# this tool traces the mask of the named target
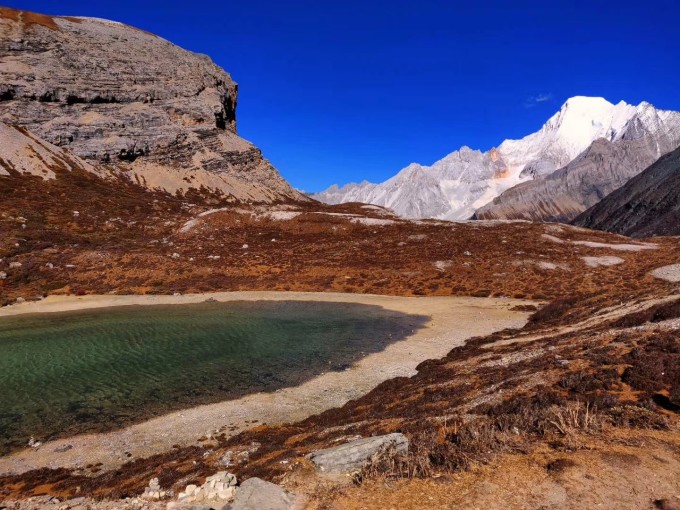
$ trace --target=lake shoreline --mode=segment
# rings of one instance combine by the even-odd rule
[[[424,327],[406,338],[391,344],[381,351],[365,356],[344,371],[324,373],[298,386],[287,387],[268,393],[252,393],[239,398],[177,411],[111,432],[84,434],[50,441],[37,448],[29,448],[0,458],[0,474],[19,473],[42,467],[71,469],[99,463],[106,469],[114,468],[130,460],[168,451],[175,445],[195,445],[200,437],[221,432],[233,435],[261,423],[274,424],[296,421],[331,408],[338,407],[350,400],[360,397],[385,380],[415,374],[415,367],[427,359],[440,358],[469,338],[509,327],[522,327],[529,314],[509,310],[514,306],[528,302],[512,299],[443,297],[401,297],[355,294],[284,292],[221,292],[175,296],[153,295],[129,296],[52,296],[41,301],[23,303],[0,309],[0,317],[25,314],[57,312],[137,305],[163,305],[197,303],[212,300],[223,302],[236,301],[318,301],[377,305],[389,310],[430,316],[430,320]]]

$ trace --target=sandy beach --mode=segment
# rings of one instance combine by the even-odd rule
[[[34,313],[44,313],[132,305],[158,305],[196,303],[212,298],[221,302],[273,300],[280,301],[319,301],[376,305],[399,312],[426,315],[431,318],[426,326],[405,339],[392,344],[382,351],[366,356],[345,371],[325,373],[298,386],[285,388],[272,393],[254,393],[240,398],[174,412],[119,430],[97,434],[85,434],[53,441],[0,458],[0,474],[17,473],[44,467],[74,468],[100,463],[106,468],[113,468],[129,460],[167,451],[174,445],[198,444],[198,438],[220,431],[232,435],[261,423],[274,424],[296,421],[330,408],[337,407],[366,393],[383,381],[396,377],[413,375],[418,364],[427,359],[440,358],[469,338],[512,327],[522,327],[529,314],[509,310],[514,306],[528,302],[511,299],[442,297],[398,297],[360,294],[282,292],[229,292],[174,296],[147,295],[121,296],[51,296],[41,301],[23,303],[0,309],[0,317]]]

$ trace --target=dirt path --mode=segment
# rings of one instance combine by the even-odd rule
[[[261,423],[273,424],[296,421],[330,408],[337,407],[368,392],[381,382],[396,377],[413,375],[418,364],[427,359],[440,358],[470,337],[484,335],[506,328],[519,328],[525,324],[528,314],[511,311],[512,306],[528,302],[508,299],[445,297],[398,297],[356,294],[277,292],[233,292],[178,296],[91,296],[79,297],[53,296],[39,302],[21,304],[0,309],[0,321],[2,316],[128,305],[178,304],[199,302],[212,298],[222,301],[293,300],[362,303],[406,313],[427,315],[431,318],[427,325],[406,339],[389,345],[385,350],[365,357],[343,372],[325,373],[299,386],[282,389],[272,393],[256,393],[241,398],[175,412],[119,430],[106,433],[81,435],[53,441],[0,458],[0,474],[17,473],[41,467],[60,467],[73,468],[102,463],[104,469],[113,468],[129,460],[167,451],[174,445],[192,445],[200,437],[228,427],[227,435],[232,435]]]

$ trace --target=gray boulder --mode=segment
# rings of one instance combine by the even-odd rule
[[[331,473],[349,473],[361,469],[374,454],[393,446],[396,453],[407,453],[409,444],[408,440],[402,433],[392,433],[387,435],[371,437],[357,440],[335,447],[313,452],[307,456],[321,471]]]
[[[277,485],[258,478],[250,478],[241,483],[237,491],[233,502],[223,507],[223,510],[291,510],[304,508],[304,497],[285,491],[284,489]]]

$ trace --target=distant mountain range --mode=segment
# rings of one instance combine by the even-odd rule
[[[646,101],[635,107],[624,102],[613,104],[602,98],[578,96],[567,100],[558,112],[549,119],[540,130],[519,140],[506,140],[497,147],[485,152],[463,147],[430,166],[413,163],[385,182],[378,184],[366,182],[331,187],[311,197],[326,203],[364,202],[389,207],[403,217],[459,220],[472,218],[495,219],[570,220],[639,173],[661,156],[680,145],[680,112],[658,110]]]
[[[680,235],[680,147],[660,159],[620,188],[610,194],[597,204],[576,218],[574,224],[585,227],[609,231],[631,236],[640,237],[656,235]]]

